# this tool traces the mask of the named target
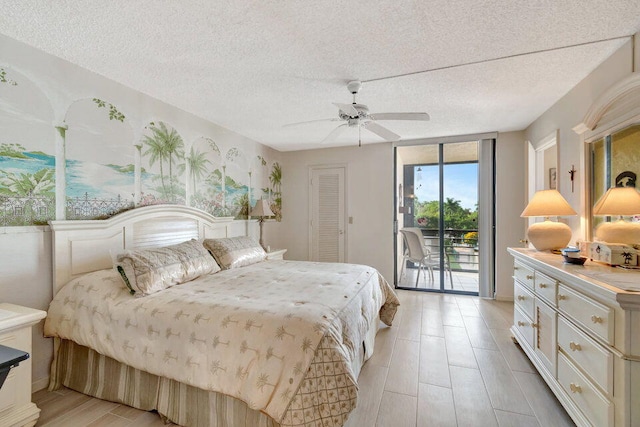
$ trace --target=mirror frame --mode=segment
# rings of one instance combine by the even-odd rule
[[[640,124],[640,72],[634,72],[609,88],[595,100],[580,123],[572,129],[582,137],[583,145],[580,162],[584,171],[581,182],[583,191],[581,193],[583,212],[581,224],[584,237],[588,241],[593,240],[592,213],[593,202],[591,195],[592,172],[590,163],[591,153],[591,143],[631,126]]]

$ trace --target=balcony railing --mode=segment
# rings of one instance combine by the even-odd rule
[[[478,272],[479,268],[479,257],[477,235],[477,229],[445,229],[444,234],[444,251],[452,271],[469,272]],[[432,252],[436,253],[440,252],[439,229],[420,228],[426,245]],[[472,237],[469,233],[475,233],[475,238]]]

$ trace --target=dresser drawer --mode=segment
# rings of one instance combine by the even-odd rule
[[[572,361],[606,393],[610,395],[613,393],[613,354],[607,350],[583,333],[561,316],[559,316],[558,331],[558,344],[563,351],[569,356]]]
[[[519,262],[515,261],[514,264],[514,277],[521,283],[530,290],[533,291],[534,277],[534,270],[531,268]]]
[[[558,353],[558,380],[562,387],[591,423],[592,425],[600,427],[614,426],[614,407],[613,403],[606,399],[586,377],[582,375],[562,353]]]
[[[614,332],[614,314],[613,310],[597,302],[586,296],[580,294],[561,284],[558,286],[558,295],[557,297],[559,309],[570,318],[581,324],[590,332],[605,340],[609,344],[613,345]]]
[[[538,271],[535,272],[534,288],[536,294],[544,299],[555,308],[556,304],[556,294],[558,282],[554,279]]]
[[[514,308],[514,326],[525,340],[527,345],[531,348],[533,348],[534,338],[534,331],[532,325],[531,319],[526,316],[516,305]]]
[[[515,305],[521,309],[529,318],[533,318],[534,312],[534,298],[533,294],[526,289],[526,288],[516,281],[514,284],[514,301]]]

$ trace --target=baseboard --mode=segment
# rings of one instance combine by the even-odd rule
[[[49,376],[42,378],[33,382],[32,383],[32,393],[45,389],[48,387],[50,378]]]
[[[508,302],[512,302],[514,301],[514,297],[512,296],[504,296],[496,295],[494,300]]]

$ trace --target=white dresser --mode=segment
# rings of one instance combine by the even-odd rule
[[[29,426],[35,425],[39,417],[40,411],[35,404],[31,402],[31,388],[32,384],[31,377],[31,359],[27,359],[11,370],[4,384],[0,390],[0,427]],[[0,344],[9,347],[15,348],[31,354],[32,350],[32,327],[46,316],[47,312],[5,303],[0,303]]]
[[[617,427],[640,426],[640,292],[625,291],[630,285],[640,285],[640,272],[627,271],[588,261],[584,266],[564,264],[562,256],[530,249],[507,249],[514,257],[514,323],[511,330],[517,341],[578,426]]]

